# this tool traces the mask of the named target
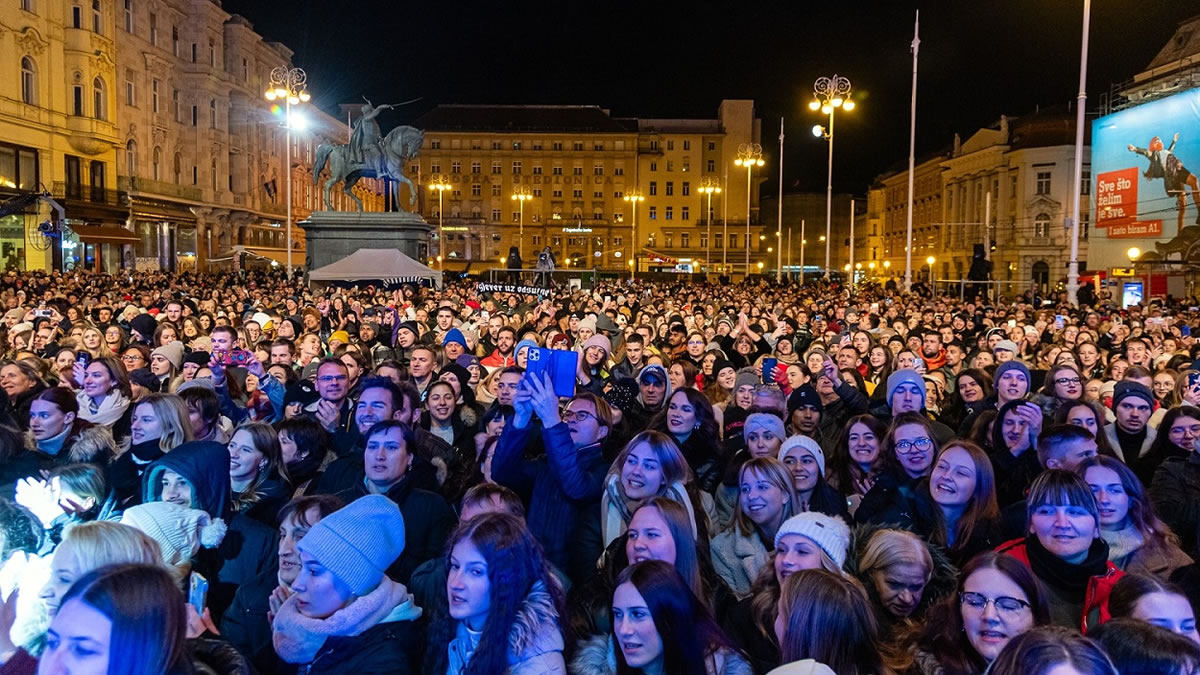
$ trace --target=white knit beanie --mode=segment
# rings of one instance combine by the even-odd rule
[[[164,562],[174,566],[186,564],[195,556],[201,547],[212,548],[219,546],[227,531],[226,525],[222,519],[212,519],[207,512],[182,506],[171,502],[158,501],[134,506],[124,512],[121,523],[138,529],[157,542],[161,549]]]
[[[797,450],[801,450],[807,452],[813,456],[817,463],[822,478],[826,471],[826,460],[823,451],[817,442],[813,439],[807,436],[798,434],[785,439],[780,447],[777,457],[781,462],[785,460],[786,456],[792,452]]]
[[[798,514],[783,522],[775,536],[775,544],[777,548],[782,537],[791,534],[798,534],[811,540],[830,556],[839,568],[844,566],[850,542],[850,529],[841,518],[811,511]]]

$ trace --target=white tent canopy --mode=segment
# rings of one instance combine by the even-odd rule
[[[329,265],[313,270],[309,274],[310,281],[363,285],[374,282],[387,286],[392,286],[407,283],[421,283],[426,281],[441,288],[442,274],[412,259],[397,249],[359,249],[350,255]]]

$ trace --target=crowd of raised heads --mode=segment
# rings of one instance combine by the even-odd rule
[[[1100,291],[1076,306],[1059,296],[955,297],[883,287],[601,281],[592,288],[550,287],[535,295],[482,291],[460,279],[439,288],[310,288],[298,277],[246,271],[213,275],[4,273],[0,287],[0,673],[147,675],[318,673],[758,675],[1079,675],[1200,673],[1200,566],[1200,307],[1174,297],[1122,308]]]

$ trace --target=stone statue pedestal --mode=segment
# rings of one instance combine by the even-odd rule
[[[361,248],[395,248],[419,263],[427,264],[432,227],[419,213],[399,212],[316,211],[298,225],[304,229],[306,238],[306,268],[312,270],[325,266],[348,256]]]

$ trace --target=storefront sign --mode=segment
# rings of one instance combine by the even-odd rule
[[[1118,224],[1110,224],[1108,228],[1108,238],[1157,238],[1163,236],[1163,220],[1157,220],[1127,222]]]
[[[137,257],[135,260],[135,269],[140,272],[160,271],[160,264],[157,257]]]

